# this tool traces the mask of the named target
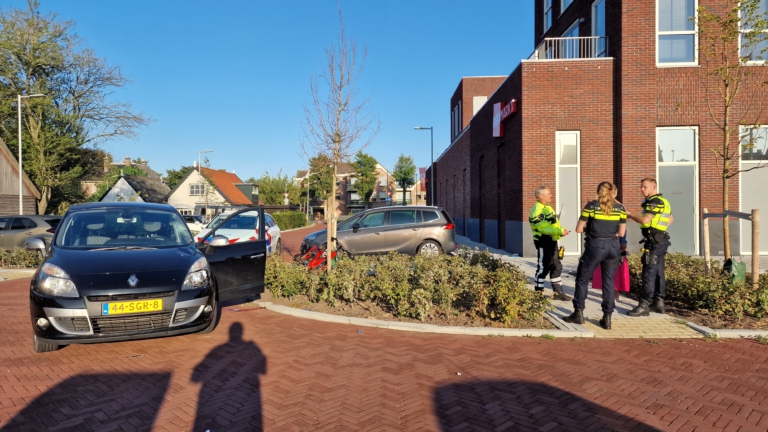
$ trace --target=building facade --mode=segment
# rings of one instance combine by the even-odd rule
[[[716,127],[706,100],[716,101],[713,87],[707,83],[713,68],[697,56],[699,39],[695,22],[698,5],[722,11],[722,0],[535,0],[535,51],[507,77],[463,77],[451,100],[452,143],[434,164],[436,204],[446,207],[457,220],[457,232],[489,246],[526,256],[535,255],[528,218],[536,187],[546,185],[552,189],[555,208],[567,230],[575,227],[581,207],[594,197],[599,181],[612,181],[620,188],[619,198],[631,212],[639,213],[642,200],[638,184],[643,177],[657,178],[660,190],[672,205],[675,222],[670,228],[672,251],[703,254],[701,222],[704,209],[716,213],[722,210],[723,184],[717,162],[710,150],[722,141],[723,132]],[[753,149],[737,163],[743,170],[767,163],[765,120],[757,113],[741,112],[749,96],[768,100],[765,87],[747,80],[744,91],[734,105],[734,119],[742,119],[742,132],[758,136]],[[730,179],[729,210],[748,212],[754,208],[768,210],[768,196],[757,185],[768,184],[768,170],[755,169]],[[732,254],[748,254],[752,247],[749,221],[730,220]],[[722,254],[722,224],[710,223],[710,239],[713,255]],[[581,254],[582,239],[575,234],[560,240],[569,254]],[[636,247],[640,238],[639,227],[629,225],[629,247]],[[768,254],[768,232],[761,233],[761,250]],[[768,10],[768,0],[763,0],[762,10]],[[754,68],[765,67],[755,61]]]

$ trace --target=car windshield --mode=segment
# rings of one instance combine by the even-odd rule
[[[257,230],[259,226],[259,214],[255,211],[249,211],[237,215],[226,221],[223,226],[218,226],[231,214],[219,214],[208,224],[207,228],[212,229],[216,228],[223,229],[240,229]]]
[[[192,238],[188,228],[180,215],[176,212],[138,208],[111,208],[79,211],[68,214],[61,223],[55,242],[56,246],[87,249],[138,249],[188,245],[192,243]]]

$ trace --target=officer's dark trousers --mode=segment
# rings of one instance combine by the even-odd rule
[[[544,289],[544,285],[547,275],[549,275],[553,290],[556,292],[562,292],[562,285],[561,278],[562,266],[558,254],[558,243],[548,237],[543,237],[539,240],[534,242],[538,252],[538,262],[535,277],[536,284],[535,289],[540,292]]]
[[[666,239],[661,242],[656,244],[650,243],[645,243],[645,249],[649,250],[648,254],[656,256],[656,263],[652,265],[650,264],[644,264],[642,269],[643,289],[642,298],[650,302],[655,298],[665,299],[666,293],[665,268],[665,256],[670,245],[669,239]]]
[[[597,266],[601,265],[602,281],[602,311],[611,314],[615,308],[614,278],[621,258],[621,253],[618,238],[592,239],[586,241],[585,250],[579,262],[577,272],[575,293],[573,301],[574,308],[584,310],[588,291],[588,284]]]

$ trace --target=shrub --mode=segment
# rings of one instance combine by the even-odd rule
[[[312,301],[323,301],[333,305],[343,302],[373,301],[395,316],[408,317],[424,320],[431,316],[453,316],[463,313],[471,316],[509,324],[521,320],[541,320],[549,305],[546,297],[527,288],[525,275],[517,268],[494,257],[486,252],[465,251],[457,256],[440,255],[412,257],[395,253],[384,256],[340,257],[331,273],[316,271],[311,272],[299,264],[287,264],[273,259],[268,263],[266,283],[272,294],[281,298],[304,294]]]
[[[712,270],[708,276],[705,272],[704,259],[679,253],[666,255],[666,268],[665,268],[667,299],[679,302],[686,308],[694,311],[705,310],[716,316],[731,316],[737,318],[745,316],[764,317],[768,311],[768,274],[761,274],[757,291],[750,285],[751,275],[747,277],[747,283],[732,282],[730,275],[722,273],[722,264],[717,261],[712,261]],[[628,256],[631,291],[638,294],[642,292],[642,265],[638,254]]]
[[[36,268],[42,261],[41,255],[36,251],[32,251],[17,247],[12,250],[8,251],[0,249],[0,267],[5,268]]]
[[[305,213],[298,211],[285,211],[283,212],[276,212],[271,214],[271,215],[281,230],[287,230],[302,227],[307,225],[307,217]]]

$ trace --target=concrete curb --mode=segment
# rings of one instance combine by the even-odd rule
[[[702,334],[707,337],[718,337],[718,335],[716,331],[712,329],[705,326],[696,324],[691,322],[686,322],[686,325],[690,328]]]
[[[363,327],[372,327],[406,331],[461,335],[494,336],[540,337],[546,335],[563,338],[574,337],[594,337],[593,333],[584,329],[580,331],[572,330],[518,329],[450,326],[440,326],[428,324],[398,322],[349,317],[310,311],[278,305],[268,302],[259,302],[259,306],[274,312],[292,316],[326,322],[357,325]]]

